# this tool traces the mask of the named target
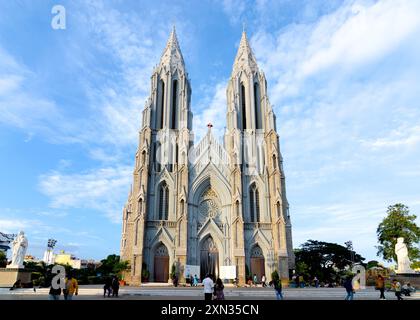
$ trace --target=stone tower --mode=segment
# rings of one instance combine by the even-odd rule
[[[154,270],[152,255],[159,252],[161,261],[167,259],[170,266],[174,264],[185,265],[187,253],[186,235],[187,223],[186,219],[188,190],[188,154],[190,147],[190,134],[192,127],[192,114],[190,110],[191,89],[183,58],[174,28],[171,33],[159,63],[154,69],[151,79],[151,92],[143,112],[142,125],[139,134],[139,140],[133,176],[133,184],[126,204],[123,210],[123,228],[121,248],[121,259],[130,261],[131,269],[130,274],[125,275],[129,283],[140,284],[142,267],[146,267],[145,271]],[[162,273],[169,273],[166,269]]]
[[[227,127],[225,135],[225,146],[230,158],[230,182],[233,190],[232,197],[232,202],[235,206],[232,216],[232,222],[234,230],[239,230],[235,239],[234,255],[238,265],[245,263],[252,269],[264,268],[258,265],[258,257],[265,257],[265,270],[279,269],[281,278],[288,278],[289,270],[294,267],[294,260],[291,233],[291,225],[285,187],[285,181],[279,144],[279,138],[276,132],[276,120],[267,95],[267,84],[264,73],[259,70],[256,60],[244,30],[240,43],[227,89]]]

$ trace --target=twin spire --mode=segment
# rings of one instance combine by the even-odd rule
[[[175,27],[174,25],[170,35],[165,48],[161,57],[160,64],[161,65],[171,66],[171,69],[176,68],[176,67],[184,69],[185,64],[183,58],[179,45],[176,33]]]
[[[245,69],[250,70],[254,72],[258,71],[258,67],[257,62],[247,38],[246,32],[244,27],[242,35],[239,46],[233,66],[232,75],[236,74],[240,71]],[[185,68],[185,65],[177,37],[176,32],[175,25],[173,27],[168,40],[165,48],[161,57],[160,65],[170,66],[172,70],[172,68],[177,67]]]

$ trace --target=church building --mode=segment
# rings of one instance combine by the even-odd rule
[[[285,186],[285,178],[276,125],[276,118],[267,95],[267,84],[264,73],[259,69],[244,30],[227,87],[226,128],[222,141],[215,137],[209,123],[207,133],[198,144],[194,144],[192,132],[191,87],[176,34],[173,28],[159,63],[155,68],[151,77],[151,92],[144,108],[137,149],[131,189],[123,211],[123,221],[121,245],[121,259],[129,261],[130,268],[124,277],[128,284],[139,285],[142,281],[157,282],[169,282],[172,269],[183,282],[184,270],[189,266],[199,269],[198,277],[202,278],[209,273],[219,277],[227,265],[234,269],[240,283],[244,283],[249,275],[257,275],[259,281],[264,274],[271,281],[271,273],[276,270],[282,279],[287,280],[294,265],[291,224]]]

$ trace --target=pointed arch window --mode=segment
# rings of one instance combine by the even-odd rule
[[[135,229],[135,239],[134,243],[135,241],[134,245],[137,246],[138,240],[138,231],[139,223],[139,219],[136,220]]]
[[[235,204],[236,208],[236,216],[239,217],[240,213],[240,205],[238,199],[236,202],[236,206]]]
[[[180,203],[180,211],[181,215],[183,215],[185,210],[185,204],[183,198]]]
[[[157,104],[158,108],[156,118],[157,116],[157,129],[162,129],[164,125],[164,110],[165,90],[165,83],[161,80],[159,81],[158,90],[158,99]]]
[[[273,159],[273,169],[275,170],[277,167],[277,158],[275,154],[274,153],[272,157]]]
[[[171,116],[172,114],[171,121],[171,129],[176,129],[177,121],[177,112],[178,86],[178,81],[176,80],[173,81],[172,94],[172,105]]]
[[[246,103],[245,88],[243,83],[241,83],[241,106],[242,124],[242,128],[244,131],[247,127],[246,114]]]
[[[281,215],[281,211],[280,202],[277,202],[276,205],[277,217],[280,217]]]
[[[258,188],[257,188],[255,183],[253,183],[250,188],[250,192],[249,190],[250,196],[250,214],[251,222],[260,222],[260,210],[259,197],[259,193]]]
[[[260,90],[259,86],[257,82],[255,82],[254,85],[254,105],[255,119],[256,129],[260,129],[262,128],[261,117],[262,119],[262,114],[260,106]]]
[[[159,188],[159,210],[158,214],[159,220],[168,220],[168,214],[169,194],[169,189],[166,183],[167,182],[162,182],[162,183]]]
[[[140,198],[138,204],[138,211],[139,215],[141,215],[143,211],[143,199]]]

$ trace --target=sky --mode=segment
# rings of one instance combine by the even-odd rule
[[[420,216],[420,2],[416,0],[349,1],[281,0],[240,1],[236,0],[172,1],[49,1],[0,1],[0,232],[16,233],[24,229],[29,241],[28,253],[41,259],[48,238],[58,239],[56,250],[66,250],[81,258],[101,259],[112,253],[119,253],[122,212],[130,187],[142,110],[149,94],[152,69],[158,63],[173,25],[176,29],[192,88],[193,130],[197,139],[205,133],[207,123],[212,121],[216,135],[223,134],[226,112],[226,89],[244,24],[259,66],[267,78],[269,96],[276,115],[286,178],[286,186],[293,228],[293,243],[296,248],[309,239],[339,243],[352,239],[355,250],[368,260],[376,259],[376,228],[385,215],[388,206],[400,202],[406,204],[413,214]],[[51,27],[53,5],[62,4],[66,10],[66,28],[57,30]]]

